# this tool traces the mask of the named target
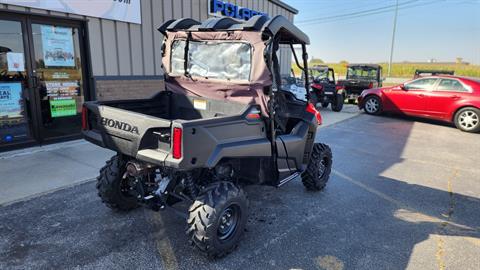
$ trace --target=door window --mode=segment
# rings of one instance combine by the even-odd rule
[[[56,137],[74,134],[79,132],[81,124],[81,107],[84,100],[84,88],[82,74],[82,64],[80,52],[79,29],[75,27],[67,27],[58,25],[42,24],[32,24],[32,28],[34,51],[34,75],[38,80],[38,87],[37,89],[40,99],[42,137]]]
[[[30,137],[30,132],[27,114],[29,103],[23,98],[25,94],[24,92],[27,87],[27,78],[25,61],[24,42],[24,35],[21,22],[15,21],[0,20],[0,145],[26,140]]]
[[[422,78],[424,79],[419,79],[408,83],[404,85],[404,88],[408,90],[432,90],[434,85],[437,80],[436,78]]]
[[[443,91],[451,91],[468,92],[468,91],[458,80],[452,79],[441,79],[438,85],[436,90]]]

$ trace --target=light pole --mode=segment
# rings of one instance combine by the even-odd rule
[[[393,29],[391,45],[390,57],[389,61],[388,70],[388,77],[392,76],[391,75],[391,68],[393,55],[395,38],[396,30],[397,19],[398,13],[398,8],[399,0],[396,0],[396,5],[394,18]]]

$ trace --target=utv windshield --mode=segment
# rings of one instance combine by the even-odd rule
[[[310,69],[310,76],[314,81],[316,80],[320,81],[329,79],[328,78],[328,69]]]
[[[355,66],[351,67],[348,67],[347,74],[347,79],[365,79],[376,80],[377,78],[377,69],[373,67],[363,66]]]
[[[250,44],[241,42],[201,41],[190,41],[188,48],[188,65],[187,70],[189,74],[194,77],[203,77],[217,79],[249,81],[250,77],[251,63],[251,48]],[[184,74],[185,48],[186,40],[177,40],[172,43],[171,56],[171,74],[178,75]]]

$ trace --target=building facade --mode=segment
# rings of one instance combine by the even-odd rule
[[[81,106],[84,101],[93,100],[131,99],[148,97],[164,89],[161,59],[162,34],[156,30],[166,20],[188,17],[201,21],[213,16],[227,16],[245,19],[261,12],[269,16],[282,15],[292,21],[298,11],[278,0],[239,0],[235,1],[205,0],[110,0],[96,1],[56,0],[43,1],[0,0],[0,151],[27,146],[78,138],[81,125]],[[282,74],[289,74],[291,58],[288,48],[283,48],[280,54]]]

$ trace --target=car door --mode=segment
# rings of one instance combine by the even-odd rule
[[[438,79],[436,78],[422,78],[407,83],[400,87],[394,87],[387,90],[384,90],[384,94],[387,98],[390,106],[393,111],[395,111],[411,115],[417,115],[422,116],[427,114],[427,102],[425,98],[427,92],[432,91]]]
[[[450,120],[445,118],[450,114],[448,113],[459,106],[455,105],[462,102],[470,93],[468,86],[466,86],[457,79],[453,78],[441,78],[440,80],[434,89],[426,94],[428,114],[434,118]]]

